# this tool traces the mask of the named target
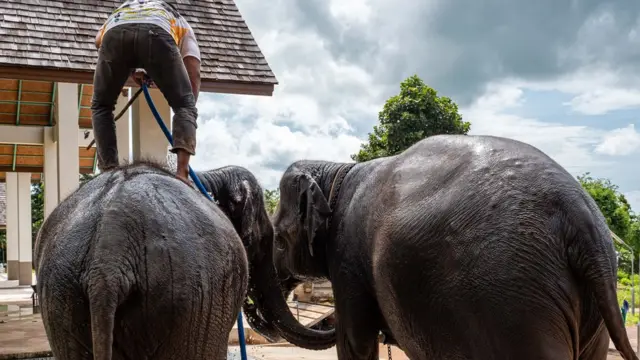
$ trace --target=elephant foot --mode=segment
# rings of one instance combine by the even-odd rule
[[[398,344],[394,337],[389,333],[384,331],[381,331],[379,338],[379,342],[383,343],[385,345],[389,345],[398,346]]]

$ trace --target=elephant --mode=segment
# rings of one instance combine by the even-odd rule
[[[411,359],[532,359],[606,359],[610,337],[625,360],[638,359],[629,342],[617,304],[616,291],[616,259],[612,239],[605,220],[593,199],[565,169],[536,147],[519,141],[495,136],[437,135],[421,140],[399,154],[358,163],[299,160],[287,167],[279,183],[281,200],[274,215],[274,263],[279,279],[329,279],[334,291],[336,320],[335,331],[338,359],[378,359],[378,336],[381,331],[389,343],[397,344]],[[309,340],[303,337],[293,344],[304,348]]]
[[[279,278],[273,263],[273,248],[274,236],[273,227],[265,207],[263,190],[256,178],[249,170],[240,166],[226,166],[213,170],[196,173],[207,192],[214,194],[219,206],[232,223],[235,229],[241,237],[249,258],[249,283],[246,297],[242,307],[246,318],[251,327],[270,342],[277,342],[283,338],[293,343],[306,339],[305,348],[320,350],[336,346],[335,331],[312,330],[303,326],[294,318],[285,301],[286,296],[304,280],[291,277]]]
[[[248,286],[248,259],[242,240],[228,218],[221,209],[193,188],[186,185],[165,168],[151,162],[136,162],[100,174],[82,185],[59,204],[42,224],[37,236],[34,257],[38,283],[36,289],[41,305],[42,320],[54,355],[59,360],[164,359],[226,359],[228,337],[239,312]]]
[[[296,332],[307,337],[317,336],[316,347],[335,345],[335,332],[323,332],[307,329],[297,322],[287,307],[283,294],[297,284],[278,281],[273,263],[273,228],[265,209],[262,190],[253,174],[243,167],[231,166],[196,173],[207,191],[215,195],[215,203],[177,178],[164,166],[148,161],[138,161],[103,173],[83,184],[56,207],[43,223],[36,239],[34,262],[38,282],[36,290],[41,306],[42,319],[54,356],[59,360],[106,359],[226,359],[228,336],[242,306],[251,326],[272,341],[278,340],[280,331]]]

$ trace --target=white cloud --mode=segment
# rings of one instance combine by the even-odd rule
[[[587,91],[573,98],[569,103],[573,110],[588,115],[599,115],[607,113],[611,111],[640,106],[640,90],[632,89],[599,88]]]
[[[446,19],[446,14],[460,18],[456,7],[469,6],[467,2],[432,0],[425,1],[355,0],[351,1],[237,0],[238,6],[280,83],[272,97],[202,94],[198,105],[201,116],[199,120],[197,156],[191,161],[195,169],[204,170],[230,164],[243,165],[256,174],[266,188],[275,188],[285,166],[298,159],[318,159],[348,161],[377,120],[377,116],[387,98],[397,92],[399,81],[415,72],[441,93],[458,101],[488,83],[483,94],[461,110],[465,119],[472,122],[472,134],[489,134],[517,139],[538,147],[574,174],[606,168],[613,160],[602,155],[612,151],[605,131],[579,125],[543,122],[535,118],[524,118],[508,113],[526,101],[522,94],[525,89],[558,91],[572,95],[572,99],[565,104],[578,113],[601,114],[617,109],[640,106],[640,90],[628,70],[609,67],[611,47],[600,62],[589,41],[605,41],[610,36],[598,37],[599,31],[611,34],[618,23],[604,13],[595,13],[583,27],[580,19],[561,20],[562,28],[540,28],[537,20],[526,14],[520,19],[513,19],[514,8],[521,5],[506,4],[505,14],[476,3],[477,15],[465,15],[471,30],[467,30]],[[570,63],[580,56],[580,64],[564,72],[552,65],[556,62]],[[539,5],[541,12],[535,16],[546,17],[556,15],[550,5]],[[579,30],[578,42],[572,47],[557,39],[562,38],[572,42]],[[519,50],[530,51],[527,56],[510,56]],[[565,49],[564,58],[557,59],[557,49]],[[625,38],[635,42],[633,30]],[[517,61],[525,61],[527,66],[520,66]],[[529,80],[517,80],[527,75]]]
[[[634,124],[630,124],[626,127],[613,130],[604,135],[602,142],[596,147],[596,152],[603,154],[615,156],[619,156],[630,155],[640,149],[640,134],[635,129]]]
[[[602,131],[582,126],[543,122],[533,118],[525,118],[510,114],[505,111],[521,106],[523,100],[523,89],[509,81],[504,83],[496,83],[488,85],[486,93],[477,99],[469,108],[461,110],[464,119],[472,123],[470,134],[501,136],[521,141],[534,146],[547,154],[570,172],[576,175],[586,171],[591,171],[608,163],[596,158],[593,153],[593,149],[598,143],[602,136]]]
[[[602,115],[617,110],[640,107],[640,88],[637,83],[629,81],[630,77],[626,72],[616,70],[606,65],[598,64],[580,67],[574,71],[549,80],[539,81],[525,81],[511,78],[508,82],[515,86],[525,87],[536,91],[557,91],[574,96],[568,101],[562,104],[570,107],[574,112],[587,115]]]
[[[238,5],[279,82],[272,97],[202,94],[198,103],[199,112],[196,156],[192,159],[193,169],[204,170],[231,164],[244,166],[254,173],[266,188],[275,188],[282,172],[291,162],[302,159],[341,161],[351,161],[350,155],[358,151],[361,141],[357,136],[363,128],[370,129],[384,101],[383,87],[371,73],[358,64],[334,54],[326,38],[320,36],[317,28],[296,28],[295,22],[301,11],[286,0],[275,0],[267,5],[262,1],[242,0]],[[343,27],[362,26],[366,23],[370,0],[359,0],[345,3],[333,1],[328,17],[334,16]]]
[[[631,191],[624,193],[625,196],[630,205],[632,210],[634,210],[637,214],[640,208],[640,190],[634,190],[636,191]]]
[[[234,135],[229,128],[235,118],[227,119],[215,117],[201,123],[198,129],[198,153],[192,162],[192,168],[199,170],[207,170],[231,164],[246,167],[254,173],[265,187],[273,189],[277,186],[283,167],[296,160],[306,158],[321,159],[335,161],[349,161],[349,155],[359,148],[360,140],[355,137],[342,134],[336,137],[325,134],[314,136],[294,131],[285,126],[278,126],[265,119],[260,119],[250,128],[246,129],[242,134]]]
[[[347,25],[351,25],[351,23],[355,23],[360,24],[367,23],[372,15],[372,9],[369,0],[351,0],[347,1],[341,0],[330,0],[330,10],[332,15],[343,22]]]

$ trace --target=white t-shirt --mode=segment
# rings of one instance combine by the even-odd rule
[[[187,21],[174,9],[163,1],[159,0],[128,0],[112,13],[100,29],[96,39],[101,43],[104,35],[109,29],[119,25],[133,23],[145,23],[157,25],[169,33],[174,39],[179,48],[183,58],[191,55],[201,61],[201,57],[199,47],[193,30]]]

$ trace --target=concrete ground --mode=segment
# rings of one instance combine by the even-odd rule
[[[337,356],[335,348],[323,351],[313,351],[305,350],[293,347],[278,347],[267,345],[259,345],[255,346],[248,346],[247,350],[248,356],[256,360],[336,360]],[[407,360],[409,359],[403,352],[392,346],[392,360]],[[380,345],[379,360],[387,360],[388,358],[386,346]],[[624,360],[619,355],[610,354],[606,360]],[[237,349],[230,349],[230,355],[228,359],[239,360],[239,357],[232,357]]]
[[[337,360],[337,355],[335,347],[324,351],[317,351],[305,350],[291,346],[257,345],[247,347],[247,355],[257,360]],[[393,347],[392,356],[394,360],[406,360],[408,359],[403,352]],[[228,359],[240,360],[238,347],[230,347],[230,353]],[[379,360],[387,360],[388,358],[386,346],[381,346]]]
[[[33,313],[31,297],[32,291],[30,287],[20,287],[11,289],[0,289],[0,360],[10,359],[9,354],[24,353],[33,354],[34,358],[38,356],[46,357],[50,350],[40,315]],[[337,360],[336,348],[320,351],[304,350],[290,345],[280,346],[270,345],[248,345],[247,349],[250,360]],[[629,327],[627,331],[633,348],[637,349],[637,327]],[[240,360],[239,348],[235,346],[229,346],[229,360]],[[392,346],[393,360],[408,360],[403,352]],[[606,360],[622,360],[622,358],[614,354],[614,346],[610,343],[611,354]],[[388,360],[386,346],[380,345],[380,359]]]

